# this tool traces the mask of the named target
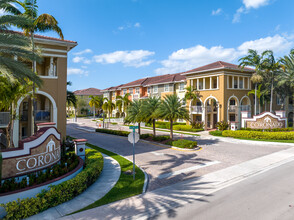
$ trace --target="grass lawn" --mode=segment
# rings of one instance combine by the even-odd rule
[[[294,143],[294,140],[279,140],[263,139],[255,139],[239,138],[234,138],[237,139],[244,140],[259,141],[272,142],[287,143]],[[219,131],[213,131],[208,133],[210,133],[210,135],[222,137],[226,138],[228,137],[226,137],[221,134],[223,132]]]
[[[173,133],[181,134],[190,135],[197,136],[201,136],[198,134],[191,133],[176,131],[174,129]],[[156,131],[161,131],[170,133],[168,132],[170,131],[161,129],[156,128]],[[144,127],[140,128],[143,129],[154,130],[152,128]]]
[[[128,175],[123,172],[125,172],[129,170],[132,170],[133,166],[133,163],[119,155],[104,149],[91,144],[86,143],[87,146],[107,155],[118,161],[121,167],[121,174],[119,179],[115,186],[103,197],[99,200],[88,206],[80,210],[73,213],[72,214],[100,206],[123,199],[140,194],[143,192],[143,188],[144,184],[145,176],[141,169],[136,166],[136,177],[134,181],[132,175]]]

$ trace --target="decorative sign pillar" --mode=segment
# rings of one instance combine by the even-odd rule
[[[37,124],[37,129],[40,130],[42,128],[56,127],[56,123],[52,122],[47,122],[49,123],[41,123]]]
[[[245,120],[249,118],[251,118],[251,112],[249,111],[241,111],[241,127],[244,128],[245,126]]]
[[[86,145],[85,145],[87,141],[86,139],[76,139],[74,140],[75,146],[75,152],[77,156],[78,156],[85,161],[85,151]]]
[[[286,118],[286,111],[282,110],[278,110],[280,111],[276,111],[276,115],[282,118]]]
[[[269,129],[282,128],[286,128],[287,126],[287,118],[283,117],[281,117],[281,115],[283,116],[283,111],[281,111],[281,113],[276,115],[270,112],[264,112],[261,114],[257,115],[252,118],[242,119],[244,120],[244,124],[246,128],[257,129]]]

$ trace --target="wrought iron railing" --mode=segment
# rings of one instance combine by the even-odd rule
[[[237,106],[233,105],[230,105],[228,109],[229,112],[236,112],[237,110]]]
[[[196,114],[200,113],[199,114],[203,112],[203,110],[202,106],[191,106],[191,112],[194,113],[198,113]]]
[[[37,110],[35,115],[36,119],[36,121],[50,121],[50,111],[42,110]]]
[[[250,111],[251,107],[250,105],[241,105],[241,111]]]

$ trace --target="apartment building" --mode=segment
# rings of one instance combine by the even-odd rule
[[[35,96],[36,103],[35,122],[36,124],[41,123],[54,122],[56,127],[61,134],[63,139],[66,135],[66,105],[67,83],[67,55],[70,50],[77,46],[77,42],[73,41],[65,40],[39,35],[35,35],[35,42],[37,47],[41,49],[42,52],[43,62],[37,65],[37,72],[43,82],[42,86],[36,89]],[[19,140],[29,137],[33,134],[32,130],[32,106],[31,95],[20,99],[17,104],[17,117],[14,121],[13,140],[15,147],[18,147]],[[9,121],[0,122],[2,128],[7,128]],[[2,116],[8,113],[0,113],[0,120]]]
[[[103,90],[105,96],[110,95],[109,91],[116,91],[112,93],[112,100],[115,101],[117,94],[123,95],[127,93],[131,93],[130,100],[143,99],[152,96],[163,98],[166,94],[177,94],[180,99],[185,103],[190,114],[191,120],[196,121],[203,121],[207,129],[216,127],[217,122],[222,121],[241,122],[241,111],[248,111],[252,116],[254,112],[254,96],[248,96],[248,92],[254,88],[250,79],[255,70],[250,68],[246,68],[242,69],[237,65],[221,61],[219,61],[181,73],[162,75],[140,79],[129,83]],[[293,100],[288,97],[281,98],[275,94],[273,106],[274,111],[282,109],[286,111],[286,115],[290,123],[293,123]],[[187,103],[184,102],[185,90],[189,85],[198,91],[199,98],[195,100],[188,100]],[[260,113],[264,111],[269,111],[269,102],[261,107]],[[114,110],[113,117],[117,115],[117,110]]]

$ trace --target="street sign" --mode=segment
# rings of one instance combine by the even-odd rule
[[[138,142],[140,138],[139,134],[136,132],[135,133],[131,132],[128,136],[128,141],[133,144]]]
[[[138,126],[129,126],[129,129],[134,129],[132,130],[137,129],[138,129]]]

